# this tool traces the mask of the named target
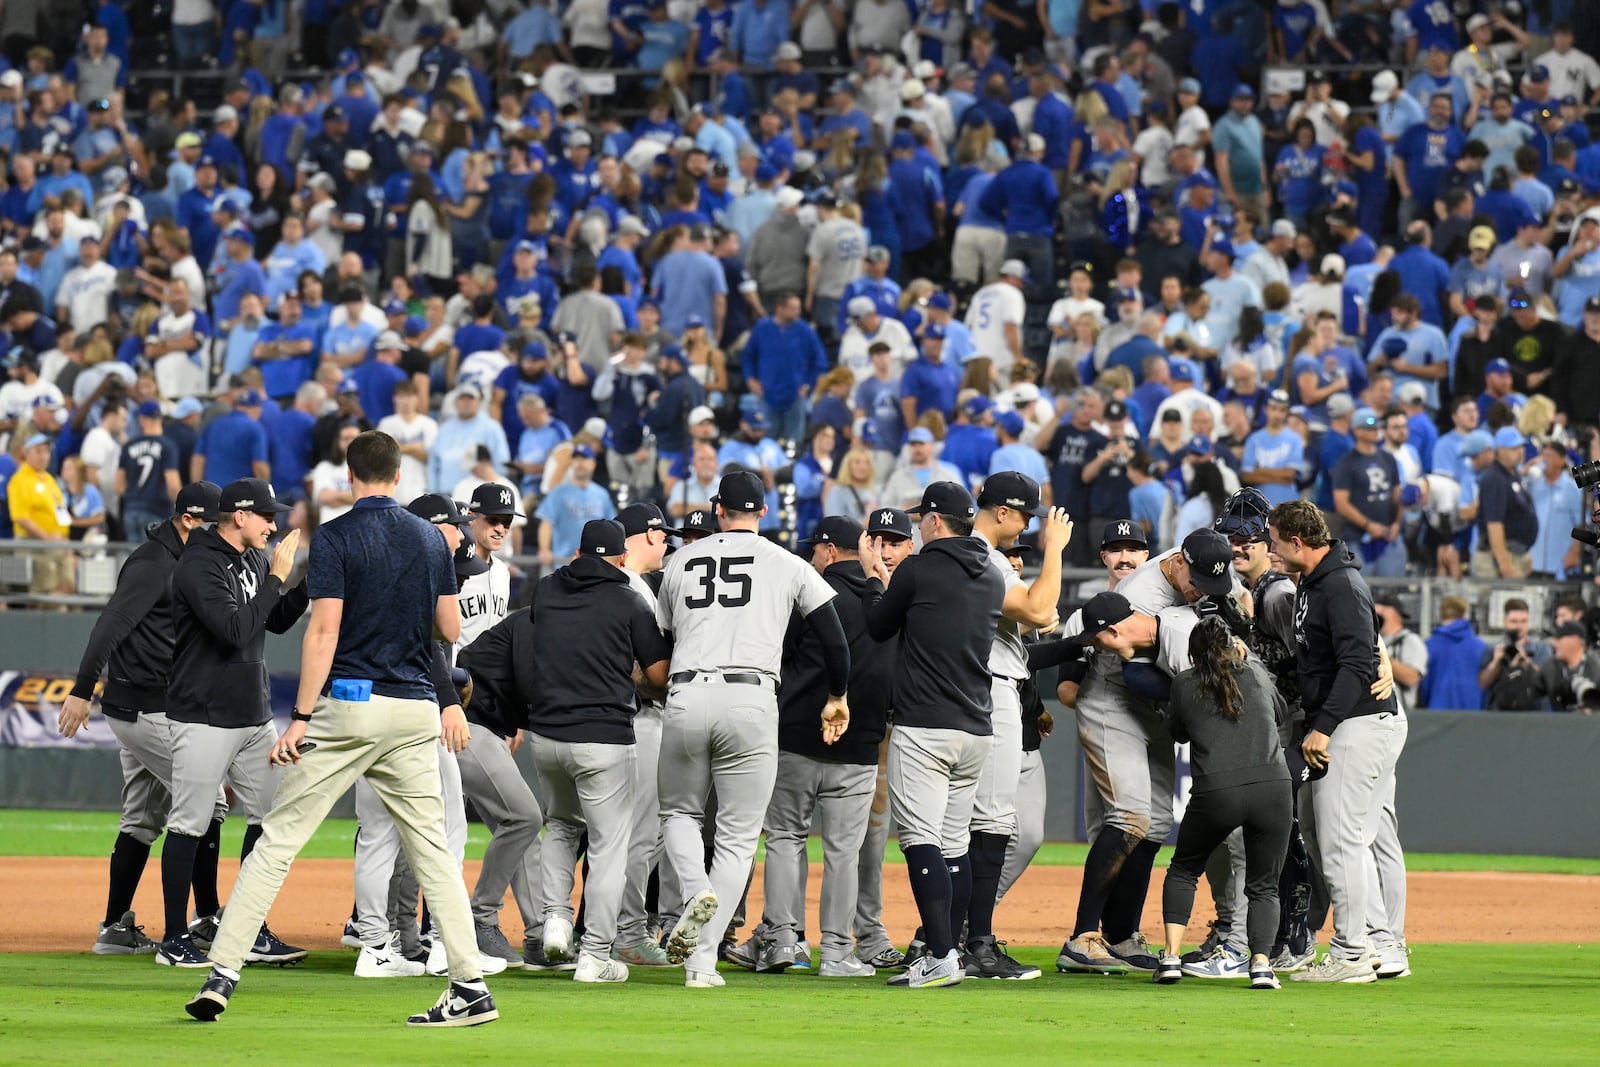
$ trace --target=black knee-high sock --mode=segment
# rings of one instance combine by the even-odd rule
[[[250,855],[263,833],[262,825],[256,824],[247,824],[243,837],[240,856],[241,863]]]
[[[953,948],[950,923],[952,888],[950,872],[938,848],[931,845],[913,845],[904,849],[909,878],[930,952],[941,958]]]
[[[1102,925],[1106,939],[1114,944],[1130,938],[1139,928],[1148,892],[1154,859],[1161,847],[1160,843],[1145,839],[1136,846],[1125,861],[1105,906]]]
[[[220,907],[217,883],[222,819],[214,819],[200,842],[195,858],[192,882],[196,915],[213,917]]]
[[[188,927],[188,905],[196,855],[202,838],[177,833],[169,829],[163,846],[162,871],[165,929],[164,938],[171,939],[186,934]]]
[[[959,948],[962,930],[966,923],[973,891],[973,877],[969,854],[945,860],[951,883],[951,909],[950,930],[953,947]],[[933,943],[930,937],[929,944],[931,951]],[[935,952],[936,957],[944,954]]]
[[[109,884],[105,923],[109,925],[121,920],[123,914],[130,909],[150,853],[151,845],[140,841],[124,832],[118,834],[110,859],[109,872]]]
[[[1108,826],[1103,829],[1092,845],[1084,864],[1083,881],[1073,934],[1074,937],[1099,930],[1105,906],[1127,857],[1142,839],[1129,834],[1115,827]]]
[[[969,942],[992,935],[996,898],[1010,836],[985,832],[973,832],[969,852],[972,886],[967,918],[967,938]]]

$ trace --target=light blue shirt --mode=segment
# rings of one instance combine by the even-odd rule
[[[509,462],[510,454],[503,427],[483,410],[471,420],[463,420],[457,417],[442,420],[428,462],[430,492],[448,493],[467,475],[476,463],[476,451],[479,446],[488,447],[495,468],[503,468]]]
[[[775,211],[775,191],[756,187],[735,199],[727,212],[726,222],[728,227],[739,235],[741,249],[747,249],[754,233]]]
[[[540,43],[556,45],[562,42],[562,32],[558,17],[544,5],[535,3],[530,5],[507,25],[503,33],[511,56],[516,59],[528,58]]]
[[[229,332],[225,347],[224,372],[229,375],[240,374],[253,364],[253,350],[261,332],[261,324],[257,324],[254,328],[248,327],[241,322]]]
[[[299,275],[307,269],[321,275],[327,266],[325,256],[319,247],[309,240],[302,239],[296,246],[280,241],[272,250],[264,264],[266,275],[266,293],[270,309],[275,309],[281,297],[286,293],[296,289]]]
[[[380,331],[370,323],[359,320],[353,323],[348,321],[336,327],[330,328],[323,337],[322,354],[326,356],[349,356],[359,352],[365,354],[369,352]]]
[[[992,453],[989,469],[989,474],[1013,471],[1027,475],[1041,485],[1048,486],[1050,482],[1050,475],[1048,467],[1042,455],[1036,449],[1018,442],[999,447]]]
[[[1211,296],[1211,309],[1204,321],[1211,335],[1211,343],[1219,352],[1227,348],[1236,335],[1240,315],[1244,306],[1263,307],[1261,291],[1254,281],[1235,271],[1229,279],[1211,278],[1202,284],[1202,289]]]
[[[1540,220],[1544,220],[1555,205],[1555,196],[1551,189],[1537,178],[1524,178],[1515,182],[1512,188],[1513,195],[1524,202]]]
[[[1584,525],[1583,491],[1564,472],[1552,486],[1537,468],[1523,479],[1539,521],[1538,534],[1531,548],[1532,569],[1537,572],[1553,574],[1557,580],[1565,580],[1569,575],[1562,562],[1572,544],[1567,532],[1573,527]]]
[[[569,481],[555,487],[539,506],[535,517],[551,525],[551,551],[558,558],[570,557],[576,554],[580,545],[583,526],[589,521],[611,517],[615,511],[613,501],[605,489],[592,481],[583,487]]]
[[[771,67],[777,47],[789,40],[790,8],[788,0],[765,0],[759,6],[755,0],[744,0],[736,6],[729,38],[732,49],[738,53],[745,67]]]
[[[1386,158],[1392,159],[1396,140],[1409,128],[1426,120],[1425,109],[1414,97],[1406,93],[1400,93],[1391,100],[1376,106],[1377,126],[1386,143]]]
[[[1299,468],[1304,458],[1303,442],[1298,434],[1286,427],[1275,434],[1264,428],[1254,432],[1246,439],[1241,470],[1248,472],[1264,469]],[[1269,483],[1256,486],[1274,506],[1298,498],[1299,494],[1294,484]]]
[[[707,120],[695,136],[695,144],[715,160],[723,162],[732,170],[737,169],[737,156],[738,142],[734,135],[719,123]]]
[[[1372,345],[1371,352],[1382,353],[1385,342],[1393,337],[1406,341],[1407,348],[1400,358],[1402,362],[1414,365],[1449,364],[1449,346],[1443,333],[1439,328],[1422,322],[1411,331],[1404,331],[1392,326],[1380,333]],[[1438,381],[1422,378],[1394,370],[1394,386],[1397,391],[1409,382],[1417,382],[1423,385],[1427,393],[1425,405],[1431,412],[1439,408]]]
[[[1492,177],[1496,168],[1502,166],[1510,168],[1514,174],[1514,156],[1516,149],[1529,142],[1534,136],[1533,128],[1513,118],[1502,125],[1491,119],[1480,120],[1469,133],[1468,140],[1481,142],[1490,151],[1482,167],[1485,179]]]
[[[1568,272],[1559,282],[1557,293],[1558,319],[1568,327],[1581,328],[1584,304],[1588,299],[1600,295],[1600,249],[1573,259]]]

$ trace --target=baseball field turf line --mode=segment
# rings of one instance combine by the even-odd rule
[[[1048,970],[1042,979],[1028,983],[968,982],[951,990],[887,990],[879,980],[826,980],[797,973],[763,976],[725,969],[726,989],[683,990],[681,971],[636,972],[625,986],[581,987],[559,974],[509,973],[490,979],[501,1021],[473,1030],[418,1032],[403,1026],[404,1017],[431,1004],[442,987],[437,979],[357,980],[348,953],[317,953],[297,969],[248,969],[228,1012],[214,1025],[191,1022],[181,1009],[205,973],[154,967],[148,957],[0,956],[0,986],[13,992],[0,1007],[0,1058],[9,1064],[120,1062],[203,1063],[208,1067],[291,1058],[300,1067],[322,1064],[478,1062],[604,1063],[629,1055],[663,1063],[718,1064],[757,1050],[763,1064],[1126,1062],[1180,1064],[1303,1061],[1321,1064],[1592,1064],[1593,1040],[1588,1020],[1597,978],[1593,961],[1571,945],[1515,946],[1414,946],[1415,977],[1367,986],[1319,986],[1288,982],[1280,992],[1251,992],[1244,983],[1186,980],[1176,987],[1157,987],[1141,976],[1061,976],[1053,973],[1054,948],[1021,949],[1016,955]]]
[[[23,809],[0,809],[0,856],[67,857],[98,857],[107,855],[117,831],[117,813]],[[1490,871],[1530,873],[1600,875],[1600,859],[1530,856],[1411,853],[1406,857],[1410,871]],[[321,826],[303,854],[305,858],[351,858],[356,823],[351,820],[328,820]],[[1071,843],[1051,843],[1044,846],[1034,863],[1046,866],[1081,866],[1088,846]],[[490,836],[482,825],[470,824],[466,858],[480,859]],[[243,824],[237,818],[224,823],[223,855],[236,855]],[[808,846],[811,861],[822,862],[820,841],[814,837]],[[897,847],[891,840],[887,854],[893,862],[900,859]],[[1169,850],[1163,850],[1156,866],[1165,866]]]

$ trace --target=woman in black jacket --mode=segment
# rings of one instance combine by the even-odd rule
[[[1165,715],[1174,741],[1191,743],[1192,791],[1162,892],[1166,945],[1153,981],[1168,985],[1182,978],[1181,941],[1192,911],[1196,883],[1211,853],[1237,828],[1244,828],[1251,989],[1280,989],[1269,962],[1279,920],[1278,884],[1293,817],[1292,787],[1277,730],[1286,708],[1271,676],[1218,617],[1203,619],[1190,636],[1189,653],[1194,666],[1175,677]]]

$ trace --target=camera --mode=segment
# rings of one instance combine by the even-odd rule
[[[1575,465],[1571,466],[1571,475],[1579,488],[1586,489],[1600,483],[1600,460]]]

